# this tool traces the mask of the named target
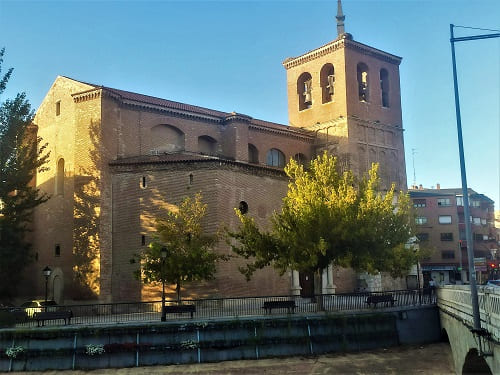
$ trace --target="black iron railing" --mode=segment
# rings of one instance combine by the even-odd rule
[[[206,319],[224,317],[240,317],[287,314],[292,310],[278,307],[272,309],[271,311],[264,309],[264,302],[271,301],[294,301],[293,310],[295,314],[368,310],[396,307],[431,305],[436,303],[436,294],[429,289],[416,290],[402,290],[378,292],[353,293],[318,295],[309,297],[291,296],[272,296],[196,299],[182,299],[181,305],[194,305],[194,319]],[[160,321],[161,313],[161,300],[151,302],[142,302],[70,305],[51,307],[61,311],[71,310],[73,315],[71,325],[104,324],[151,321]],[[22,316],[22,310],[16,310],[18,326],[28,327],[37,325],[36,312],[32,317]],[[189,311],[178,311],[183,309],[168,309],[167,320],[190,319]],[[59,320],[47,320],[44,325],[62,325],[65,321]],[[165,306],[176,306],[176,302],[168,301]],[[284,304],[276,304],[280,307]]]

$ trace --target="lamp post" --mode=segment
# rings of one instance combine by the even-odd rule
[[[45,278],[45,310],[47,310],[48,291],[48,280],[51,274],[52,270],[47,266],[42,271]]]
[[[166,321],[165,300],[165,274],[164,276],[165,269],[164,271],[165,266],[165,262],[167,255],[167,249],[166,247],[162,247],[161,252],[161,267],[162,287],[162,307],[161,320],[162,322]]]

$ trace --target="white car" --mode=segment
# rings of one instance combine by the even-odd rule
[[[35,313],[41,312],[44,311],[55,311],[56,309],[57,303],[52,300],[48,300],[46,303],[45,300],[32,300],[24,303],[19,307],[24,310],[29,318],[33,317]],[[45,306],[47,307],[45,310]]]
[[[486,284],[486,286],[489,286],[500,287],[500,280],[489,280]]]

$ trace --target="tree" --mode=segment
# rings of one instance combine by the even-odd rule
[[[336,158],[325,153],[310,162],[309,170],[292,159],[284,169],[290,180],[287,194],[284,198],[281,212],[273,215],[271,219],[271,230],[266,232],[259,229],[252,218],[237,212],[241,224],[235,232],[227,231],[233,251],[237,254],[249,260],[245,267],[240,267],[240,271],[249,279],[256,270],[271,265],[282,275],[291,269],[301,272],[314,272],[319,273],[331,263],[367,272],[389,271],[393,276],[400,276],[416,262],[414,252],[407,251],[404,246],[412,234],[412,226],[408,194],[399,193],[395,204],[395,186],[383,194],[377,191],[379,180],[377,174],[378,165],[374,164],[367,175],[358,182],[350,170],[341,174],[337,171]]]
[[[25,93],[19,93],[14,99],[5,101],[0,104],[0,237],[1,244],[0,265],[0,297],[11,297],[15,292],[16,287],[22,276],[23,269],[31,261],[30,250],[31,246],[27,238],[34,208],[48,199],[47,195],[43,194],[35,187],[33,182],[37,172],[45,169],[45,165],[48,161],[49,154],[46,150],[47,145],[42,143],[41,138],[36,136],[36,127],[32,125],[33,113]],[[12,72],[12,67],[0,80],[0,95],[5,89]],[[3,48],[0,52],[0,74],[4,52]]]
[[[156,229],[158,238],[150,244],[146,250],[136,256],[140,261],[141,269],[135,271],[136,278],[141,279],[144,283],[159,282],[165,282],[176,285],[177,300],[180,304],[180,295],[181,285],[186,282],[214,279],[217,261],[227,261],[229,256],[215,253],[213,249],[218,239],[217,235],[208,235],[204,233],[202,226],[202,220],[206,213],[207,205],[202,203],[202,196],[198,193],[194,198],[186,197],[179,206],[177,210],[168,210],[165,217],[156,219]],[[167,257],[162,261],[161,254],[161,248],[167,248]]]

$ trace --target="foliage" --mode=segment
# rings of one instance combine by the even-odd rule
[[[23,353],[24,353],[25,349],[21,346],[13,346],[6,349],[5,354],[10,358],[17,358],[17,356]]]
[[[45,170],[44,166],[48,161],[49,154],[46,150],[47,145],[42,143],[41,138],[36,135],[36,126],[32,125],[33,114],[25,93],[20,93],[13,99],[8,99],[0,104],[0,239],[1,243],[0,270],[0,297],[9,297],[15,294],[15,288],[22,276],[23,269],[30,261],[30,245],[26,237],[34,208],[48,199],[46,195],[40,193],[33,183],[37,171]],[[12,70],[11,68],[0,80],[0,95],[4,90]],[[0,73],[3,60],[4,48],[0,52]]]
[[[358,182],[350,170],[341,174],[337,171],[336,158],[325,153],[312,161],[307,170],[292,159],[284,169],[289,178],[288,192],[284,199],[281,212],[274,214],[271,220],[271,230],[267,232],[259,229],[252,218],[237,212],[241,223],[236,232],[228,231],[228,238],[235,253],[249,260],[245,267],[240,267],[240,271],[249,279],[255,270],[271,265],[283,275],[289,268],[303,272],[317,272],[325,268],[331,263],[373,273],[380,271],[390,272],[394,276],[400,276],[415,263],[415,255],[403,247],[412,234],[409,197],[401,192],[397,195],[397,205],[394,204],[396,196],[394,184],[388,192],[381,193],[377,190],[379,180],[377,174],[378,165],[374,164],[368,174]]]
[[[105,352],[104,345],[102,344],[88,344],[85,346],[86,350],[85,353],[90,356],[99,355],[103,354]]]
[[[228,256],[216,253],[212,250],[218,240],[217,235],[208,235],[204,233],[202,226],[202,220],[206,213],[207,205],[202,203],[201,194],[197,193],[194,198],[186,197],[179,206],[177,210],[168,210],[165,217],[156,219],[156,230],[159,238],[154,241],[140,254],[136,256],[140,260],[141,268],[135,272],[135,276],[145,283],[158,282],[164,281],[176,285],[177,299],[180,303],[180,289],[182,283],[199,280],[209,280],[214,278],[217,261],[228,261]],[[166,248],[167,255],[163,261],[161,255],[161,248]]]

